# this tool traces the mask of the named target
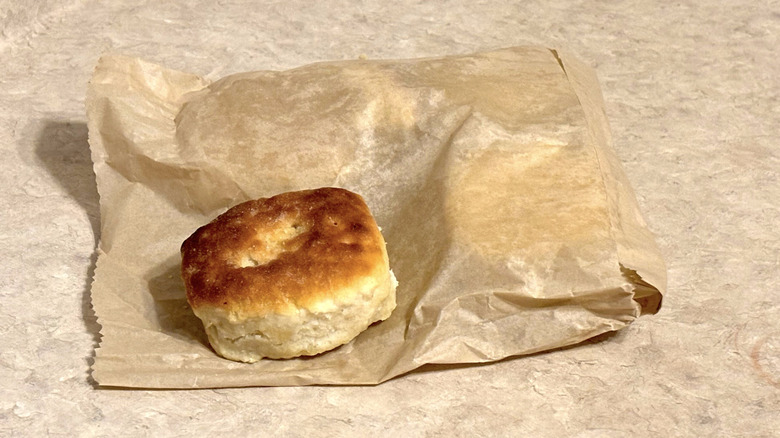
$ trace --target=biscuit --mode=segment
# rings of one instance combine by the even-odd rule
[[[244,202],[230,209],[191,235],[182,245],[182,274],[190,307],[203,323],[211,345],[217,353],[228,359],[251,363],[263,358],[281,359],[322,353],[349,342],[373,323],[388,318],[395,306],[396,279],[390,269],[384,239],[368,207],[359,195],[343,189],[321,188],[280,194],[276,196]]]

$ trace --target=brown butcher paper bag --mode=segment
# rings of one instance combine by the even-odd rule
[[[657,248],[638,211],[634,195],[612,149],[600,91],[593,71],[569,55],[542,47],[518,47],[471,55],[409,60],[361,60],[318,63],[286,71],[259,71],[232,75],[214,82],[130,57],[105,55],[98,63],[87,94],[89,137],[101,204],[101,237],[91,298],[103,335],[93,365],[93,377],[102,386],[173,388],[331,384],[376,384],[424,365],[486,362],[567,346],[626,326],[642,313],[654,313],[660,305],[666,271]],[[398,279],[397,307],[388,320],[373,325],[347,345],[317,356],[243,364],[218,357],[210,347],[201,324],[188,307],[180,274],[179,245],[196,229],[237,203],[286,191],[328,186],[342,187],[363,195],[383,230],[392,267]]]

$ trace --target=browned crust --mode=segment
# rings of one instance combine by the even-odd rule
[[[201,306],[211,306],[246,315],[258,315],[288,309],[292,306],[309,308],[319,300],[334,298],[351,290],[350,286],[361,278],[376,276],[383,265],[387,271],[387,258],[383,239],[375,221],[362,197],[347,190],[335,188],[322,188],[281,194],[273,197],[244,202],[230,209],[208,224],[200,228],[182,244],[182,275],[190,305],[195,309]],[[275,244],[281,242],[280,253],[256,266],[240,267],[237,262],[251,253],[263,252],[268,245]],[[273,237],[280,227],[295,225],[304,231],[287,240]]]

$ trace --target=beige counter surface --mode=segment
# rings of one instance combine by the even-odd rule
[[[780,426],[780,62],[780,5],[776,2],[596,2],[471,2],[247,2],[19,1],[0,0],[0,175],[4,189],[0,197],[0,242],[5,250],[0,269],[0,436],[167,436],[227,434],[235,436],[631,436],[776,436]],[[528,44],[568,50],[598,71],[616,149],[668,264],[669,285],[660,313],[641,317],[626,329],[571,348],[479,366],[430,366],[376,386],[345,387],[327,386],[178,391],[98,389],[89,373],[100,331],[90,305],[90,288],[100,231],[98,199],[88,146],[84,101],[87,81],[99,56],[107,51],[131,55],[211,79],[246,70],[290,68],[317,61],[358,58],[404,58],[458,54]]]

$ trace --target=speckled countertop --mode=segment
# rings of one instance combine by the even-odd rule
[[[34,1],[0,0],[0,179],[0,243],[5,251],[0,268],[0,436],[171,436],[212,434],[297,436],[775,436],[780,428],[780,123],[780,2],[746,2],[539,1],[521,2],[281,2]],[[650,229],[656,233],[669,267],[669,288],[661,313],[643,317],[618,334],[573,348],[481,366],[428,368],[374,387],[315,387],[172,391],[116,390],[97,389],[88,374],[99,332],[90,306],[89,289],[99,231],[98,197],[88,149],[83,97],[96,58],[106,51],[125,53],[214,79],[243,70],[288,68],[315,61],[358,57],[397,58],[451,54],[525,44],[567,49],[598,70],[616,149],[634,186]]]

